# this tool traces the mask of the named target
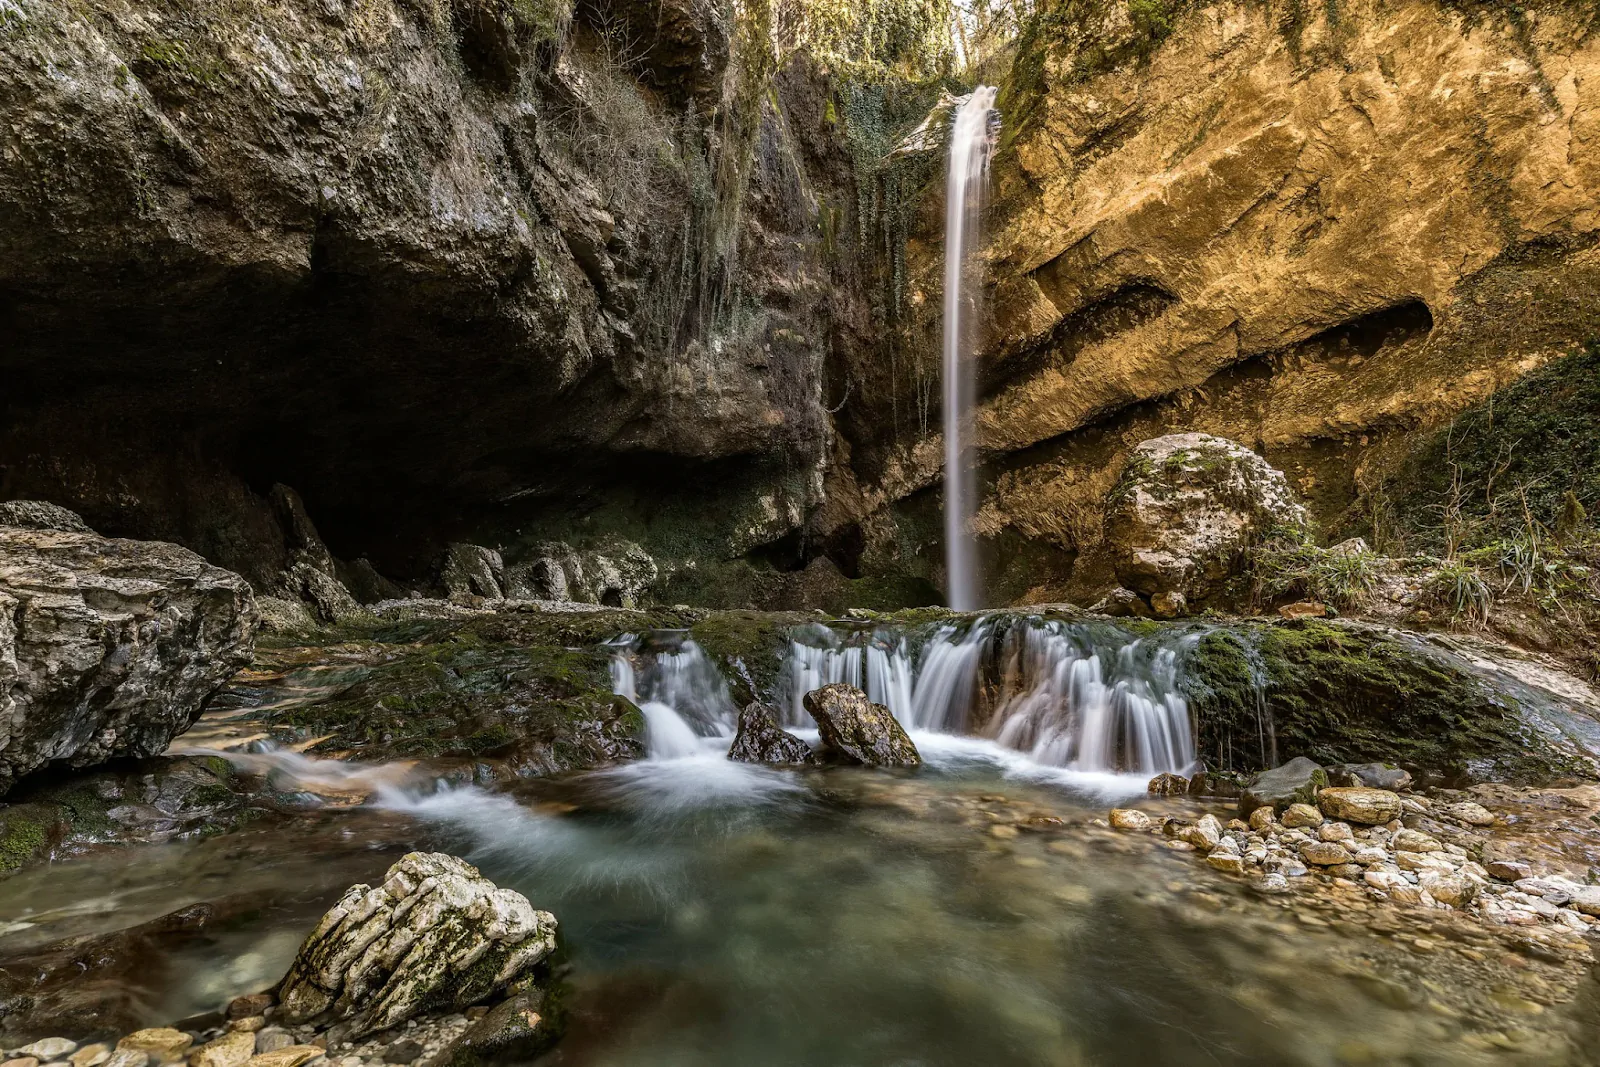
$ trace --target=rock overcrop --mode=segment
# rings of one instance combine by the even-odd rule
[[[838,762],[893,767],[913,767],[921,764],[920,752],[887,707],[872,702],[859,688],[836,682],[806,694],[803,700],[804,707],[817,723],[825,757]]]
[[[198,717],[205,703],[232,674],[251,660],[256,614],[251,589],[239,575],[211,565],[193,552],[167,543],[105,538],[91,532],[0,525],[0,794],[18,778],[50,763],[84,768],[116,757],[157,755]]]
[[[1111,561],[1120,584],[1149,598],[1154,613],[1171,617],[1217,593],[1251,540],[1274,528],[1304,528],[1308,518],[1286,477],[1255,452],[1232,440],[1189,432],[1144,441],[1135,448],[1108,499],[1104,524]]]
[[[439,853],[409,853],[390,868],[381,886],[354,885],[325,916],[304,944],[278,990],[283,1020],[291,1024],[331,1020],[345,1023],[347,1033],[357,1037],[398,1026],[428,1007],[447,1004],[462,1010],[522,982],[555,950],[556,920],[548,912],[536,911],[522,894],[496,886],[464,861]]]

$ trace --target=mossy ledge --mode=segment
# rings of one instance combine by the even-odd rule
[[[1461,657],[1419,635],[1362,624],[1303,620],[1288,622],[1242,622],[1205,630],[1185,661],[1185,684],[1197,724],[1200,757],[1216,768],[1250,770],[1303,755],[1322,763],[1383,761],[1450,782],[1470,779],[1541,783],[1572,776],[1595,777],[1594,757],[1554,725],[1563,715],[1584,713],[1541,691],[1476,671]]]

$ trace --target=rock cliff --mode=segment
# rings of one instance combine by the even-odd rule
[[[1499,387],[1600,332],[1600,89],[1600,45],[1592,7],[1555,1],[1521,6],[1440,2],[1110,4],[1057,0],[1022,38],[999,102],[1005,122],[987,252],[992,324],[982,358],[981,442],[987,462],[989,504],[982,516],[997,599],[1038,599],[1073,591],[1074,558],[1100,540],[1099,505],[1135,443],[1173,431],[1203,431],[1247,443],[1288,474],[1320,522],[1359,533],[1376,474],[1413,431],[1438,425]],[[876,467],[872,480],[843,487],[852,504],[827,520],[834,529],[856,524],[866,532],[868,562],[938,569],[925,513],[935,508],[941,451],[936,433],[856,441],[857,470]],[[937,344],[939,250],[936,212],[910,242],[911,343]]]
[[[579,517],[610,506],[710,555],[736,555],[793,527],[814,495],[823,437],[820,365],[830,324],[850,308],[821,299],[830,275],[815,224],[815,197],[835,180],[842,152],[821,116],[826,99],[802,57],[748,107],[720,8],[688,1],[654,6],[491,1],[301,0],[266,7],[215,0],[117,0],[80,7],[51,0],[7,0],[0,17],[0,251],[1,497],[31,496],[72,506],[110,534],[180,542],[272,589],[297,551],[268,495],[275,482],[298,490],[338,558],[368,557],[385,575],[423,579],[448,541],[582,534]]]

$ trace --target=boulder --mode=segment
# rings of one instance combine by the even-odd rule
[[[1322,790],[1316,799],[1320,810],[1330,818],[1368,825],[1377,825],[1390,822],[1400,817],[1402,810],[1400,797],[1391,791],[1362,787],[1335,787]]]
[[[1112,809],[1109,814],[1109,822],[1112,827],[1120,830],[1139,831],[1144,831],[1150,828],[1152,821],[1147,814],[1136,809]]]
[[[1234,573],[1243,551],[1252,541],[1275,527],[1305,528],[1308,517],[1285,476],[1252,451],[1239,443],[1205,434],[1173,434],[1143,442],[1134,449],[1106,502],[1104,526],[1111,563],[1121,584],[1163,605],[1156,610],[1175,613],[1220,591],[1222,583]]]
[[[1283,813],[1282,824],[1287,828],[1319,827],[1325,821],[1322,813],[1313,805],[1304,803],[1294,803],[1287,806]]]
[[[540,543],[530,556],[506,567],[504,582],[507,596],[519,599],[560,600],[631,608],[643,603],[646,595],[659,576],[659,569],[653,558],[637,543],[619,538],[610,538],[591,548],[578,550],[563,542]]]
[[[1315,805],[1317,791],[1327,785],[1327,775],[1322,767],[1306,757],[1297,757],[1280,767],[1258,773],[1246,784],[1240,800],[1240,812],[1247,816],[1257,808],[1270,805],[1276,811],[1282,811],[1292,804],[1299,803]]]
[[[198,717],[207,699],[252,656],[256,611],[249,586],[239,575],[213,566],[194,553],[171,544],[106,538],[89,533],[0,526],[0,793],[7,791],[16,779],[50,762],[84,768],[116,757],[157,755]]]
[[[536,911],[522,894],[496,886],[464,861],[444,854],[413,852],[392,865],[381,886],[354,885],[323,918],[301,948],[279,988],[279,1021],[292,1025],[318,1021],[346,1021],[349,1035],[359,1037],[402,1024],[424,1009],[449,1005],[462,1010],[528,977],[555,949],[556,920],[548,912]]]
[[[1150,795],[1169,796],[1184,795],[1188,793],[1190,784],[1189,780],[1182,776],[1170,773],[1162,773],[1151,779],[1147,786],[1147,791]]]
[[[836,761],[881,766],[919,766],[922,761],[916,747],[887,707],[871,702],[859,688],[835,682],[806,694],[802,704],[817,722],[825,755]]]
[[[740,712],[737,734],[728,754],[729,758],[740,762],[794,764],[813,764],[819,762],[811,747],[801,739],[781,729],[777,723],[777,711],[772,706],[758,702],[751,702]]]
[[[1399,793],[1409,790],[1413,784],[1412,775],[1405,770],[1381,763],[1369,763],[1357,765],[1340,765],[1328,768],[1330,784],[1338,786],[1361,786]]]
[[[538,989],[510,997],[493,1007],[427,1063],[425,1067],[475,1067],[487,1063],[526,1063],[549,1046],[560,1036],[563,1020],[551,998]]]
[[[499,553],[483,546],[455,543],[448,546],[439,564],[440,580],[452,600],[474,596],[490,599],[502,599],[505,595],[501,586],[505,566]]]
[[[80,516],[71,510],[49,502],[32,500],[16,500],[0,503],[0,526],[11,526],[33,529],[85,533],[94,532]]]

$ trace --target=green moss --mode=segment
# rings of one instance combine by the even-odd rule
[[[0,811],[0,874],[9,874],[29,864],[40,856],[48,846],[51,821],[45,818],[32,805],[8,807]]]
[[[308,737],[324,737],[314,748],[321,751],[356,751],[363,759],[532,755],[548,766],[579,767],[642,754],[643,719],[637,709],[611,692],[609,654],[602,644],[624,632],[681,627],[686,619],[675,613],[594,612],[559,616],[506,614],[458,622],[427,620],[385,625],[342,627],[327,634],[328,643],[368,643],[367,665],[354,672],[348,685],[324,700],[278,712],[271,724]]]
[[[1378,761],[1462,778],[1471,770],[1509,780],[1540,781],[1584,770],[1575,754],[1536,735],[1520,711],[1517,699],[1491,687],[1447,655],[1419,640],[1388,631],[1313,620],[1276,624],[1248,624],[1204,634],[1186,663],[1186,688],[1198,718],[1200,756],[1218,768],[1253,770],[1277,761],[1303,755],[1322,763]]]

